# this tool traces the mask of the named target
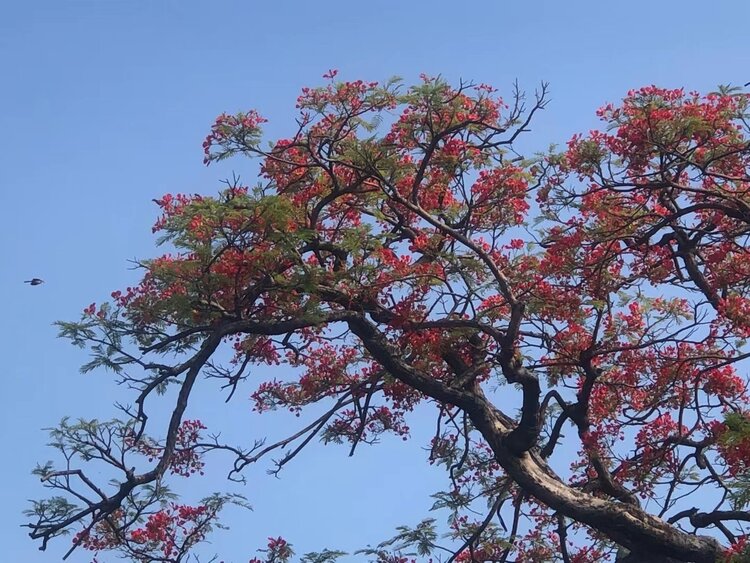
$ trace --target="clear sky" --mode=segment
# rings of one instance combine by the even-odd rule
[[[87,354],[56,338],[55,319],[77,319],[83,307],[136,280],[128,260],[155,254],[150,228],[157,214],[151,199],[169,192],[212,193],[233,170],[252,184],[252,164],[236,159],[220,167],[203,167],[201,142],[216,114],[254,108],[270,118],[269,137],[291,130],[294,101],[301,87],[321,84],[324,71],[336,67],[344,79],[382,80],[396,74],[413,83],[421,72],[490,83],[507,92],[515,78],[527,89],[549,80],[552,101],[534,125],[530,144],[540,149],[596,126],[595,109],[606,102],[619,100],[628,89],[649,84],[709,91],[721,83],[742,84],[750,80],[750,4],[744,0],[704,2],[605,1],[473,1],[287,2],[161,0],[4,1],[0,5],[0,229],[4,258],[0,271],[0,293],[6,302],[0,327],[3,381],[0,394],[0,488],[0,532],[4,560],[31,563],[58,561],[68,543],[64,538],[41,554],[19,526],[27,500],[43,493],[30,471],[36,462],[51,458],[42,427],[52,426],[64,415],[107,418],[114,415],[111,403],[125,398],[106,373],[78,374]],[[232,531],[216,533],[212,548],[228,561],[245,562],[268,535],[285,535],[300,552],[339,547],[348,550],[385,539],[397,524],[416,524],[432,503],[428,495],[444,484],[438,474],[425,470],[425,444],[432,422],[417,416],[412,424],[417,440],[404,444],[394,440],[347,457],[346,447],[312,447],[276,480],[255,467],[244,491],[256,511],[228,514]],[[255,438],[284,429],[287,421],[240,418],[250,407],[246,397],[228,409],[205,389],[205,403],[194,402],[191,414]],[[194,486],[211,491],[223,488],[221,471]],[[31,288],[22,281],[37,276],[47,281]],[[72,561],[88,561],[87,553],[77,552]]]

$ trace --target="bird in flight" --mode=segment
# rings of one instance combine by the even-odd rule
[[[37,278],[33,278],[30,280],[25,280],[24,283],[27,283],[33,286],[39,285],[44,283],[44,280]]]

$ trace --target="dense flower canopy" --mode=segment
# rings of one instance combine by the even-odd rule
[[[727,88],[709,95],[650,87],[629,92],[621,104],[599,109],[603,130],[575,136],[561,153],[525,159],[513,145],[545,103],[546,86],[530,102],[517,90],[506,104],[492,87],[424,77],[418,86],[337,81],[332,70],[324,87],[302,90],[294,135],[263,147],[263,117],[256,111],[218,117],[204,143],[206,164],[238,154],[261,158],[260,184],[253,189],[232,181],[217,195],[167,195],[157,201],[162,213],[154,228],[171,252],[142,263],[144,275],[139,285],[114,292],[110,303],[88,306],[79,322],[61,324],[63,335],[92,349],[93,359],[84,369],[109,368],[136,393],[120,420],[64,422],[52,435],[68,464],[37,469],[56,497],[34,503],[31,536],[46,541],[68,529],[78,530],[72,545],[96,551],[117,550],[137,561],[182,561],[209,531],[223,505],[242,500],[218,494],[195,506],[181,505],[168,493],[167,480],[181,476],[200,479],[206,456],[218,450],[235,456],[229,478],[242,479],[243,469],[272,452],[283,452],[277,471],[315,438],[356,447],[388,432],[409,439],[409,414],[419,403],[433,407],[437,427],[426,462],[445,466],[450,483],[435,505],[450,517],[445,530],[429,518],[361,556],[379,561],[615,561],[740,561],[748,536],[750,489],[750,436],[745,341],[750,334],[750,144],[747,95]],[[225,444],[209,437],[201,420],[185,420],[186,404],[200,378],[218,379],[230,398],[250,395],[254,411],[289,410],[305,418],[308,404],[326,407],[299,432],[273,444]],[[288,561],[294,552],[284,538],[272,538],[260,561]],[[160,429],[148,418],[148,405],[174,400],[168,427]],[[106,464],[116,479],[114,488],[92,482],[86,463]],[[251,367],[279,364],[279,378],[259,382]],[[343,553],[329,550],[307,556],[307,561],[333,561]]]

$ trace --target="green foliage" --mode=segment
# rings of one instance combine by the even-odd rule
[[[428,518],[419,523],[416,527],[400,526],[396,528],[398,532],[394,537],[380,543],[374,548],[368,548],[354,552],[377,557],[381,560],[387,553],[396,553],[402,556],[410,556],[414,555],[427,556],[437,547],[435,543],[438,537],[434,519]]]
[[[98,333],[94,330],[98,323],[90,320],[86,322],[69,322],[59,321],[55,323],[59,330],[58,336],[70,340],[72,344],[80,348],[85,348]]]
[[[737,475],[734,481],[730,483],[732,505],[734,510],[743,510],[750,506],[750,475]]]
[[[335,550],[324,549],[322,552],[311,552],[304,555],[300,558],[301,563],[331,563],[348,554],[346,552]]]
[[[739,412],[730,412],[725,417],[724,421],[729,431],[722,435],[727,444],[733,444],[744,440],[750,437],[750,418]]]
[[[37,518],[41,521],[47,521],[52,523],[65,521],[78,510],[77,505],[70,503],[65,497],[59,496],[54,496],[40,501],[31,501],[32,507],[24,511],[24,515]],[[65,535],[69,533],[69,529],[62,529],[54,535]]]

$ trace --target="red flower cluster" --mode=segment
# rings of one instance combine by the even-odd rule
[[[128,540],[152,552],[158,552],[165,557],[172,557],[176,556],[204,538],[208,521],[213,517],[205,506],[194,507],[185,505],[172,504],[167,508],[149,515],[144,526],[130,531]]]
[[[750,470],[750,418],[747,414],[735,413],[722,421],[712,421],[711,426],[711,431],[717,443],[717,448],[727,465],[729,474],[733,476],[746,475]]]
[[[177,431],[174,449],[170,457],[169,468],[171,473],[186,477],[196,474],[203,474],[204,463],[196,447],[201,438],[201,431],[207,429],[200,420],[184,420]],[[128,445],[141,454],[148,457],[149,462],[162,456],[164,447],[146,438],[142,437],[139,441],[135,442],[132,433],[126,441]]]

